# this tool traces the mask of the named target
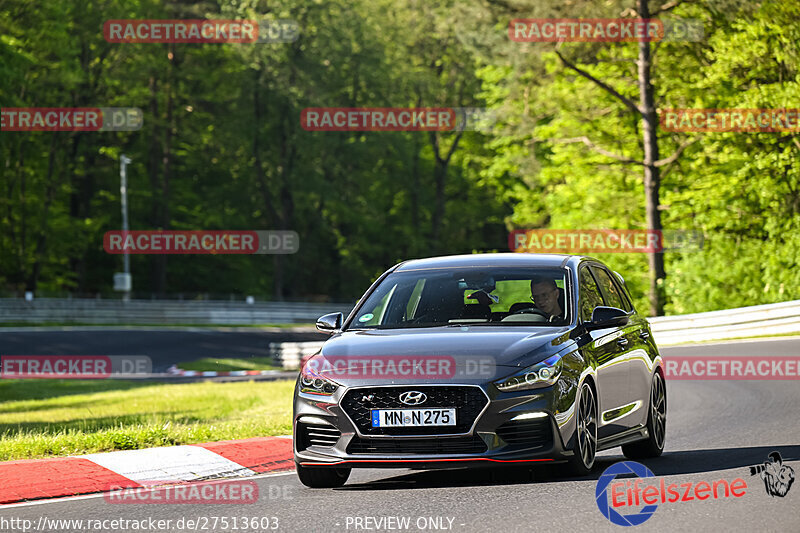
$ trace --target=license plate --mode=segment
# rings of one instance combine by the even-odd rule
[[[372,422],[372,427],[403,427],[426,426],[456,426],[456,408],[438,408],[436,409],[377,409],[371,410]]]

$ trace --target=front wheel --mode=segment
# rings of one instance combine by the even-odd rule
[[[664,380],[657,372],[654,377],[651,389],[650,406],[648,415],[647,428],[649,435],[647,439],[621,446],[623,453],[629,459],[641,459],[661,456],[664,448],[666,423],[666,393]]]
[[[590,473],[594,464],[597,447],[597,431],[598,427],[597,404],[592,388],[585,382],[580,389],[580,393],[577,400],[576,428],[574,454],[569,463],[569,471],[576,476],[584,476]]]
[[[295,462],[298,477],[305,486],[312,488],[332,488],[344,486],[351,472],[351,468],[319,467],[305,467]]]

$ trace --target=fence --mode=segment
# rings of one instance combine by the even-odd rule
[[[32,301],[21,299],[0,299],[0,324],[82,324],[105,325],[142,324],[174,325],[178,324],[247,325],[269,324],[314,323],[318,317],[328,313],[337,312],[349,313],[352,305],[338,303],[260,302],[249,304],[242,302],[208,301],[142,300],[65,299],[49,298],[38,298]]]

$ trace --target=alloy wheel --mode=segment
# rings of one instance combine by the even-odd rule
[[[596,453],[597,441],[597,410],[592,389],[587,385],[583,385],[581,392],[578,417],[577,437],[578,449],[584,465],[590,470],[593,465]]]
[[[665,435],[666,417],[666,395],[664,382],[660,375],[656,374],[654,378],[653,386],[651,392],[651,415],[653,435],[655,442],[659,448],[663,448]]]

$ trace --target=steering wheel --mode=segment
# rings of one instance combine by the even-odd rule
[[[526,307],[515,312],[508,316],[528,313],[537,314],[545,318],[545,319],[549,319],[550,315],[534,307]]]
[[[427,313],[419,316],[407,322],[410,324],[418,324],[423,322],[431,316],[431,313]]]

